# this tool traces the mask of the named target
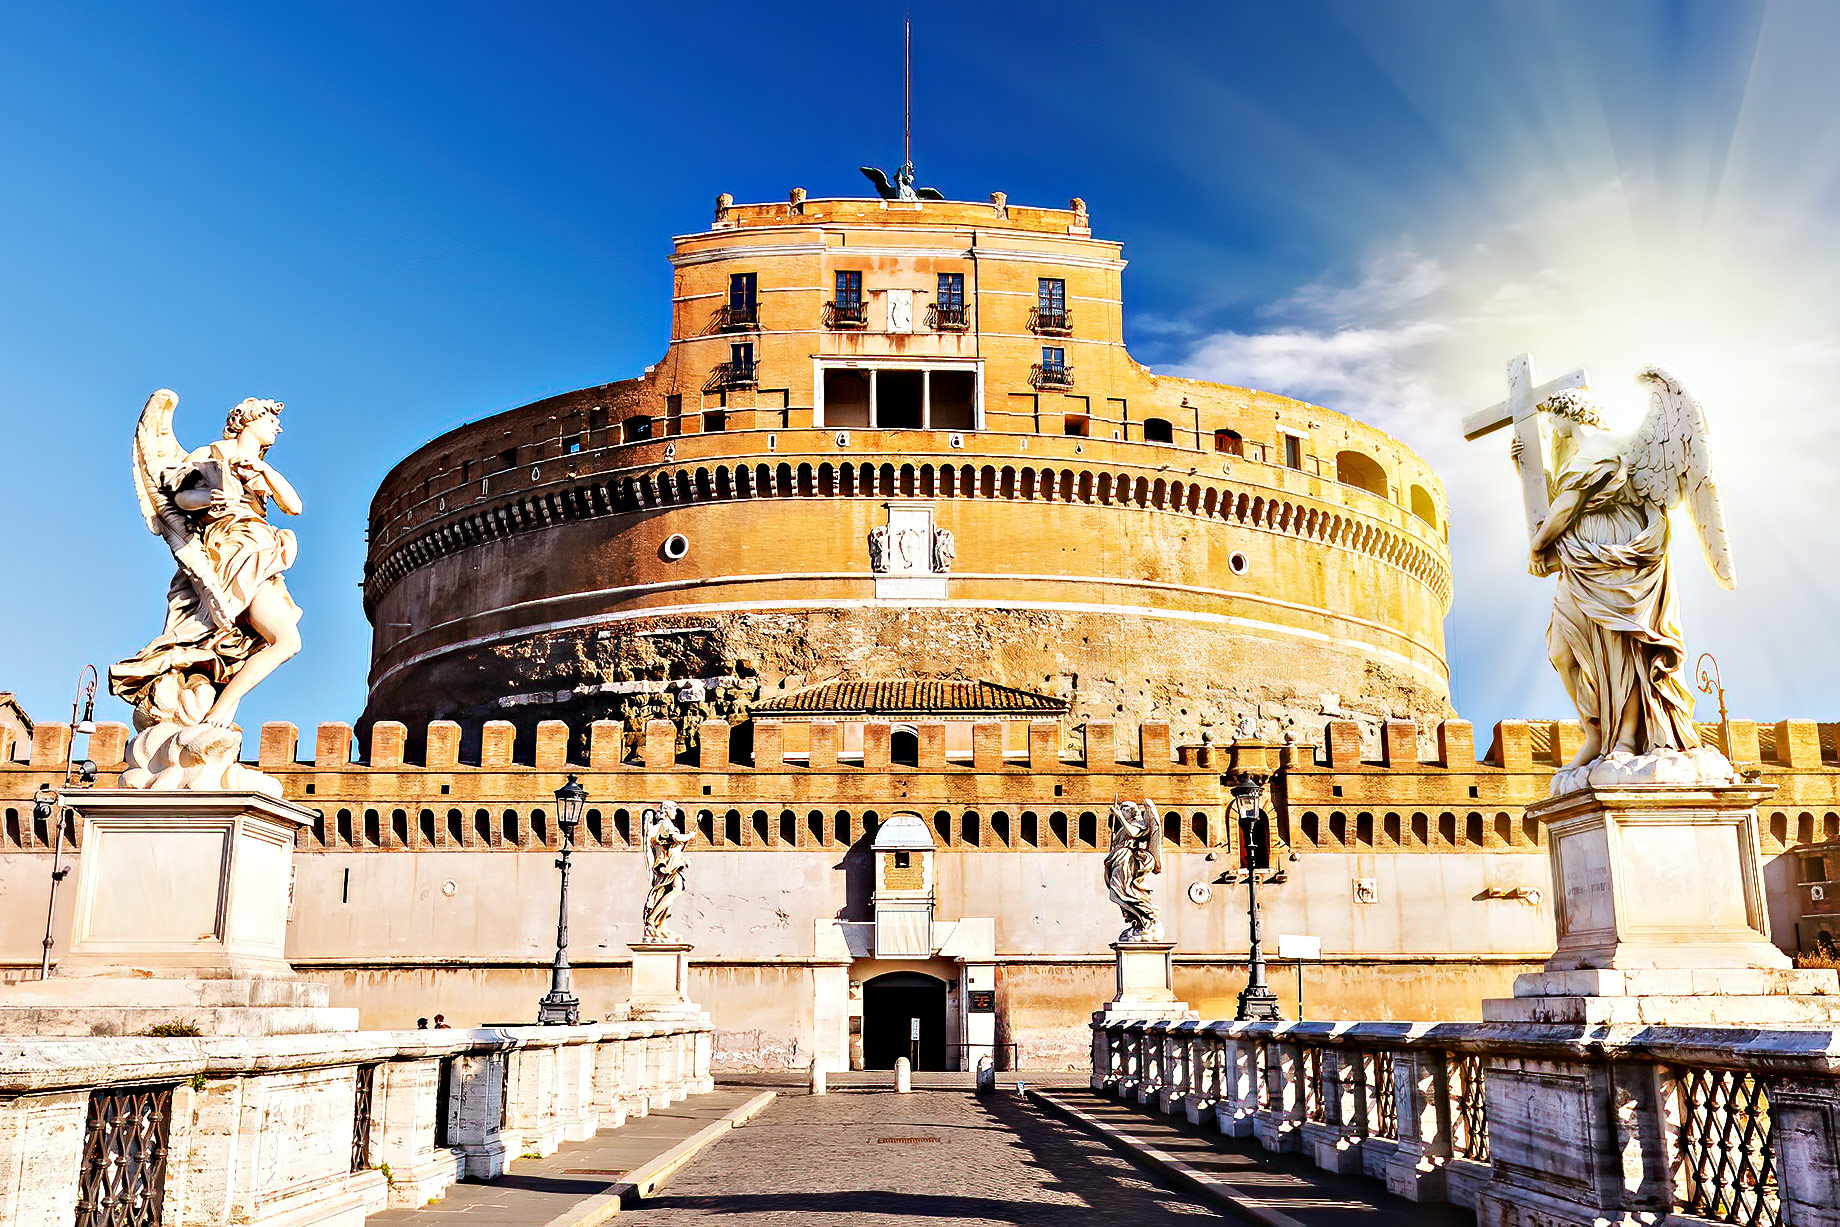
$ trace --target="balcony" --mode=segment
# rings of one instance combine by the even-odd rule
[[[1051,364],[1034,364],[1031,369],[1030,381],[1032,386],[1038,389],[1066,389],[1074,386],[1073,372],[1071,366]]]
[[[1056,310],[1037,307],[1031,309],[1028,326],[1032,332],[1042,335],[1057,336],[1071,335],[1072,329],[1070,311],[1064,308]]]
[[[969,322],[969,310],[964,304],[941,304],[935,303],[928,307],[927,327],[935,331],[963,332],[968,330]]]
[[[746,362],[730,361],[719,364],[711,375],[710,386],[716,389],[730,389],[757,386],[757,363],[750,361]]]
[[[747,303],[742,305],[728,304],[718,309],[716,323],[718,332],[729,332],[755,330],[759,328],[758,303]]]
[[[866,304],[861,301],[835,301],[824,304],[824,326],[831,329],[862,329],[866,327]]]

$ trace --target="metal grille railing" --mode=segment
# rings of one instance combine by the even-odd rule
[[[718,389],[754,386],[757,382],[756,369],[757,364],[753,362],[729,361],[717,364],[712,374],[711,385]]]
[[[358,1066],[355,1072],[353,1123],[350,1163],[350,1169],[353,1173],[370,1167],[370,1151],[373,1097],[377,1065]]]
[[[1039,334],[1058,335],[1066,335],[1072,331],[1070,310],[1064,309],[1046,309],[1039,307],[1031,308],[1029,322],[1030,330]]]
[[[1489,1158],[1488,1123],[1484,1071],[1481,1057],[1473,1054],[1451,1053],[1447,1064],[1453,1153],[1461,1157],[1485,1163]]]
[[[1074,380],[1072,367],[1066,365],[1046,364],[1034,364],[1031,369],[1030,381],[1033,387],[1065,388],[1073,386]]]
[[[722,331],[753,330],[759,328],[758,306],[754,303],[727,304],[718,309],[717,326]]]
[[[435,1148],[444,1150],[450,1146],[449,1136],[456,1058],[449,1056],[439,1061],[438,1072],[435,1129]]]
[[[1363,1057],[1361,1062],[1362,1076],[1363,1113],[1366,1132],[1372,1136],[1387,1139],[1397,1138],[1397,1109],[1394,1081],[1394,1053],[1390,1050],[1377,1050]]]
[[[929,306],[928,326],[937,331],[965,331],[968,327],[969,319],[967,306],[963,304],[942,304],[936,303]]]
[[[1322,1048],[1306,1045],[1301,1048],[1297,1072],[1300,1082],[1299,1104],[1306,1120],[1320,1122],[1326,1119],[1322,1082]]]
[[[866,327],[866,306],[864,302],[843,300],[826,303],[824,309],[824,325],[828,328],[836,329],[841,328],[857,329]]]
[[[1670,1071],[1678,1100],[1678,1148],[1683,1208],[1693,1214],[1744,1227],[1780,1227],[1781,1211],[1773,1144],[1770,1102],[1761,1081],[1742,1071],[1676,1067]]]
[[[90,1097],[74,1227],[158,1227],[162,1220],[173,1087],[164,1086],[95,1090]]]

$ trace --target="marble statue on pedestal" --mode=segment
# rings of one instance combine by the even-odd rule
[[[133,476],[148,530],[163,537],[177,562],[162,632],[141,651],[109,669],[110,689],[134,707],[137,735],[128,748],[123,788],[255,791],[279,797],[279,782],[238,762],[242,736],[234,721],[239,702],[255,685],[299,650],[298,610],[282,578],[296,556],[295,536],[268,523],[269,503],[289,515],[301,514],[301,500],[293,488],[264,458],[281,431],[281,402],[248,398],[229,410],[221,440],[187,453],[171,431],[178,396],[163,388],[152,395],[140,415],[133,442]]]
[[[673,802],[667,800],[644,814],[644,835],[650,863],[651,882],[644,907],[642,943],[673,943],[680,939],[667,928],[667,919],[676,898],[682,892],[687,871],[687,847],[693,837],[681,820],[681,809]]]
[[[1650,409],[1640,429],[1629,439],[1609,434],[1591,398],[1580,388],[1560,390],[1540,402],[1538,411],[1550,418],[1554,452],[1544,477],[1550,503],[1542,517],[1532,511],[1531,571],[1558,578],[1548,637],[1548,654],[1577,708],[1584,732],[1583,747],[1552,781],[1554,797],[1584,787],[1634,783],[1735,784],[1733,767],[1717,749],[1701,743],[1693,717],[1693,700],[1682,677],[1685,649],[1677,621],[1669,554],[1671,509],[1687,504],[1708,563],[1723,587],[1735,586],[1735,570],[1712,469],[1707,422],[1700,403],[1671,371],[1651,364],[1637,376],[1650,390]],[[1518,434],[1510,447],[1517,466],[1543,464]]]
[[[1160,834],[1157,805],[1147,799],[1140,804],[1128,801],[1114,802],[1110,810],[1108,848],[1104,867],[1109,894],[1128,924],[1117,940],[1121,943],[1161,942],[1164,937],[1157,910],[1151,901],[1148,877],[1161,872]]]

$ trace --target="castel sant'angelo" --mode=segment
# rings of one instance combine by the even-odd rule
[[[669,798],[696,828],[679,930],[692,945],[693,994],[716,1019],[719,1063],[889,1062],[920,1017],[926,1065],[958,1067],[1010,1043],[1030,1065],[1084,1061],[1092,1004],[1109,996],[1117,918],[1101,883],[1108,806],[1148,797],[1162,813],[1165,852],[1156,890],[1176,952],[1176,989],[1208,1018],[1228,1014],[1244,980],[1245,896],[1223,774],[1239,755],[1269,760],[1276,852],[1265,929],[1321,937],[1304,992],[1315,1017],[1465,1017],[1553,950],[1553,904],[1541,831],[1522,814],[1579,744],[1573,723],[1507,721],[1479,740],[1450,709],[1442,622],[1452,598],[1444,490],[1429,465],[1396,439],[1328,409],[1255,390],[1154,375],[1123,346],[1122,245],[1094,235],[1087,209],[903,199],[812,199],[799,190],[778,204],[717,203],[712,227],[674,240],[670,346],[642,375],[510,409],[441,435],[397,464],[373,499],[363,601],[374,628],[367,709],[355,724],[265,725],[258,762],[319,819],[300,841],[289,950],[294,966],[381,1026],[443,1012],[458,1023],[526,1016],[542,987],[555,921],[553,793],[571,771],[588,790],[571,923],[576,985],[590,1013],[621,997],[647,879],[638,816]],[[1735,760],[1778,788],[1762,815],[1766,854],[1840,834],[1833,726],[1787,721],[1711,731]],[[30,796],[62,770],[71,730],[42,722],[0,758],[6,962],[36,970],[50,832],[33,827]],[[1769,882],[1777,939],[1793,949],[1803,906],[1780,855]],[[118,770],[126,729],[104,725],[89,745],[102,776]]]

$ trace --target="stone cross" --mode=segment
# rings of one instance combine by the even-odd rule
[[[1510,360],[1507,366],[1509,389],[1507,400],[1462,418],[1463,438],[1471,441],[1510,424],[1523,447],[1519,464],[1530,539],[1549,511],[1544,443],[1537,411],[1539,404],[1559,391],[1588,387],[1588,375],[1583,367],[1536,386],[1531,354],[1523,353]]]

